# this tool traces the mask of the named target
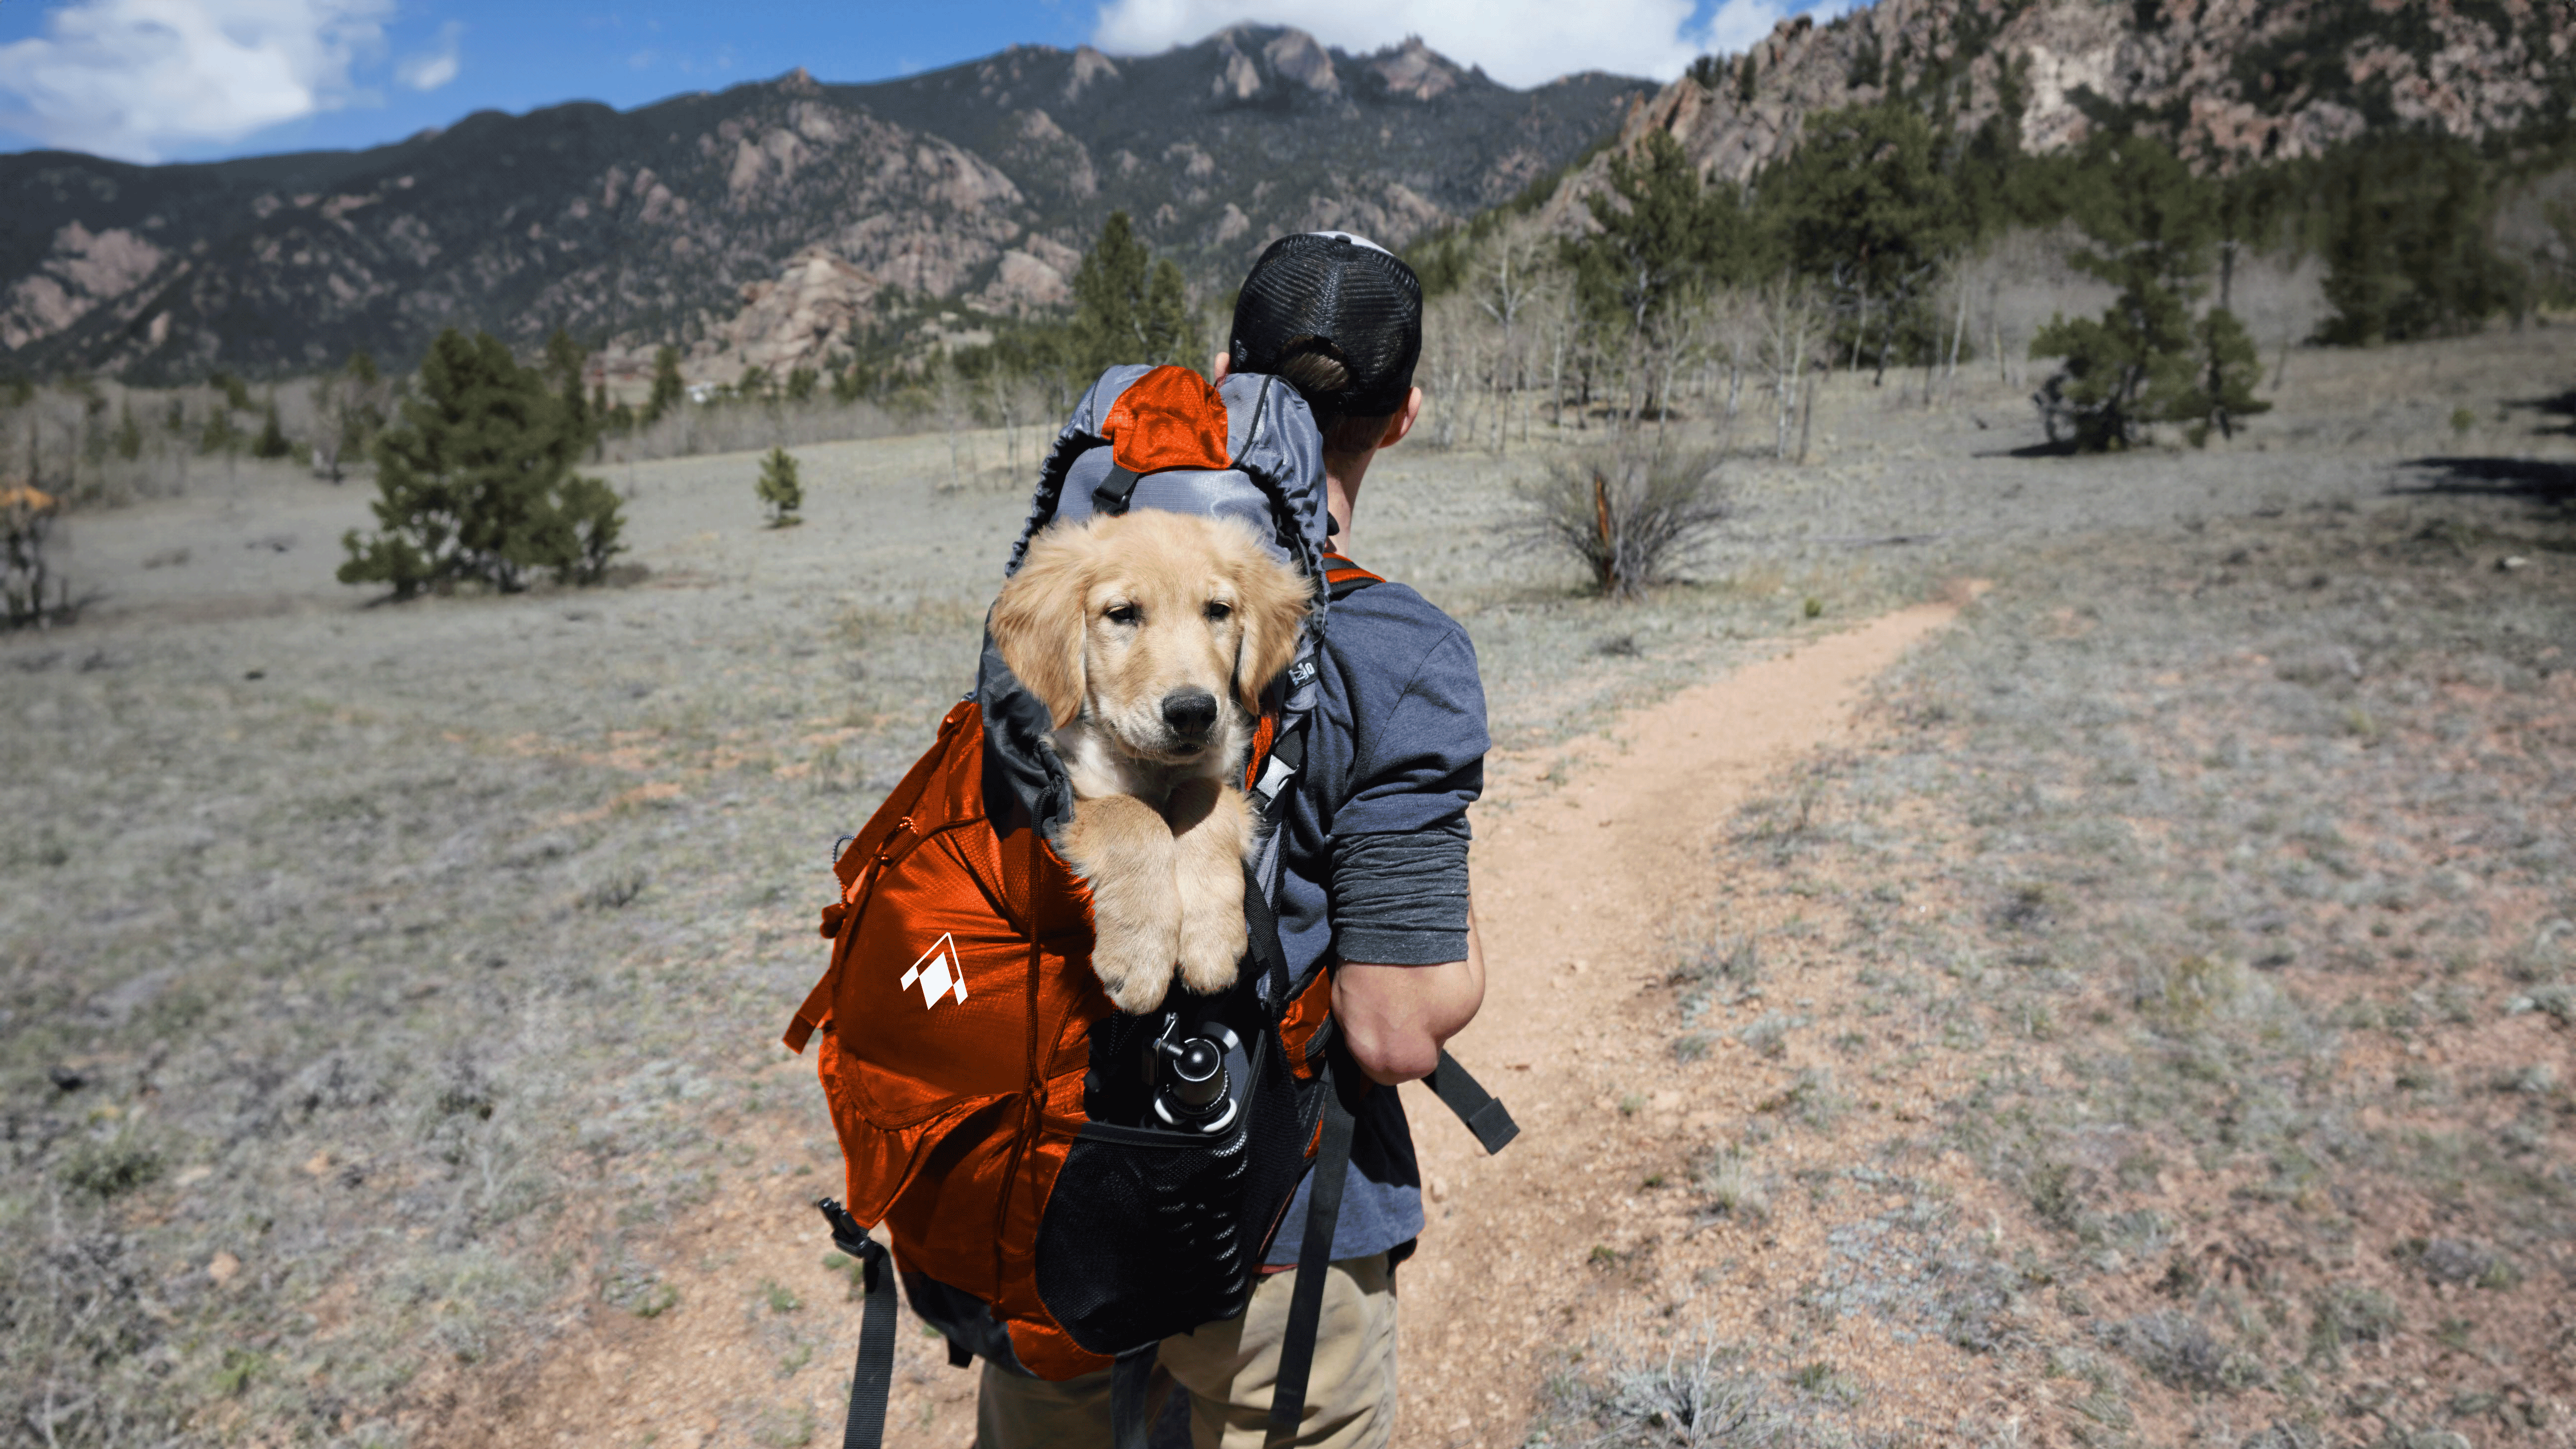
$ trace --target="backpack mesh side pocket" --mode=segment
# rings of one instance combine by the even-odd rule
[[[1078,1130],[1049,1196],[1037,1239],[1035,1286],[1047,1309],[1082,1348],[1115,1354],[1240,1313],[1254,1284],[1271,1231],[1303,1173],[1321,1098],[1313,1084],[1298,1082],[1282,1061],[1275,1040],[1266,1032],[1256,1039],[1254,1077],[1242,1120],[1217,1137],[1093,1122]]]

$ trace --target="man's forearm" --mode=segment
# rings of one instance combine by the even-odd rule
[[[1471,909],[1465,959],[1437,965],[1387,965],[1344,961],[1334,969],[1333,1008],[1354,1060],[1369,1077],[1385,1086],[1425,1077],[1435,1068],[1443,1044],[1471,1021],[1484,999],[1484,963]]]

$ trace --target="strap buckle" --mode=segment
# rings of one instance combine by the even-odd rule
[[[1301,720],[1295,727],[1282,732],[1275,740],[1261,775],[1252,790],[1263,815],[1267,818],[1303,766],[1305,751],[1305,723]]]
[[[880,1273],[890,1260],[890,1252],[874,1240],[837,1200],[827,1196],[817,1200],[815,1206],[826,1219],[836,1249],[862,1264],[865,1290],[872,1293],[876,1290]]]
[[[1098,513],[1109,516],[1124,515],[1128,510],[1140,475],[1114,462],[1104,480],[1093,491],[1093,504]]]
[[[1266,763],[1262,776],[1253,787],[1253,793],[1258,799],[1263,814],[1267,815],[1293,779],[1297,771],[1274,754]]]

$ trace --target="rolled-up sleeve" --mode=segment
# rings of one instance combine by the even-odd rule
[[[1471,645],[1454,627],[1430,650],[1382,718],[1354,718],[1353,785],[1331,822],[1331,908],[1336,954],[1343,960],[1395,965],[1434,965],[1465,958],[1468,912],[1468,808],[1481,792],[1483,757],[1488,747],[1484,702]]]

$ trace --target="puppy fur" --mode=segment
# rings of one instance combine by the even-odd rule
[[[1090,884],[1095,932],[1092,966],[1120,1010],[1140,1014],[1159,1007],[1175,974],[1194,992],[1213,992],[1231,985],[1246,943],[1241,864],[1255,843],[1252,813],[1238,781],[1257,724],[1262,689],[1292,660],[1309,597],[1305,583],[1237,522],[1154,510],[1052,526],[1038,536],[989,615],[991,637],[1016,678],[1053,715],[1055,748],[1074,787],[1076,810],[1053,842],[1061,858]]]

